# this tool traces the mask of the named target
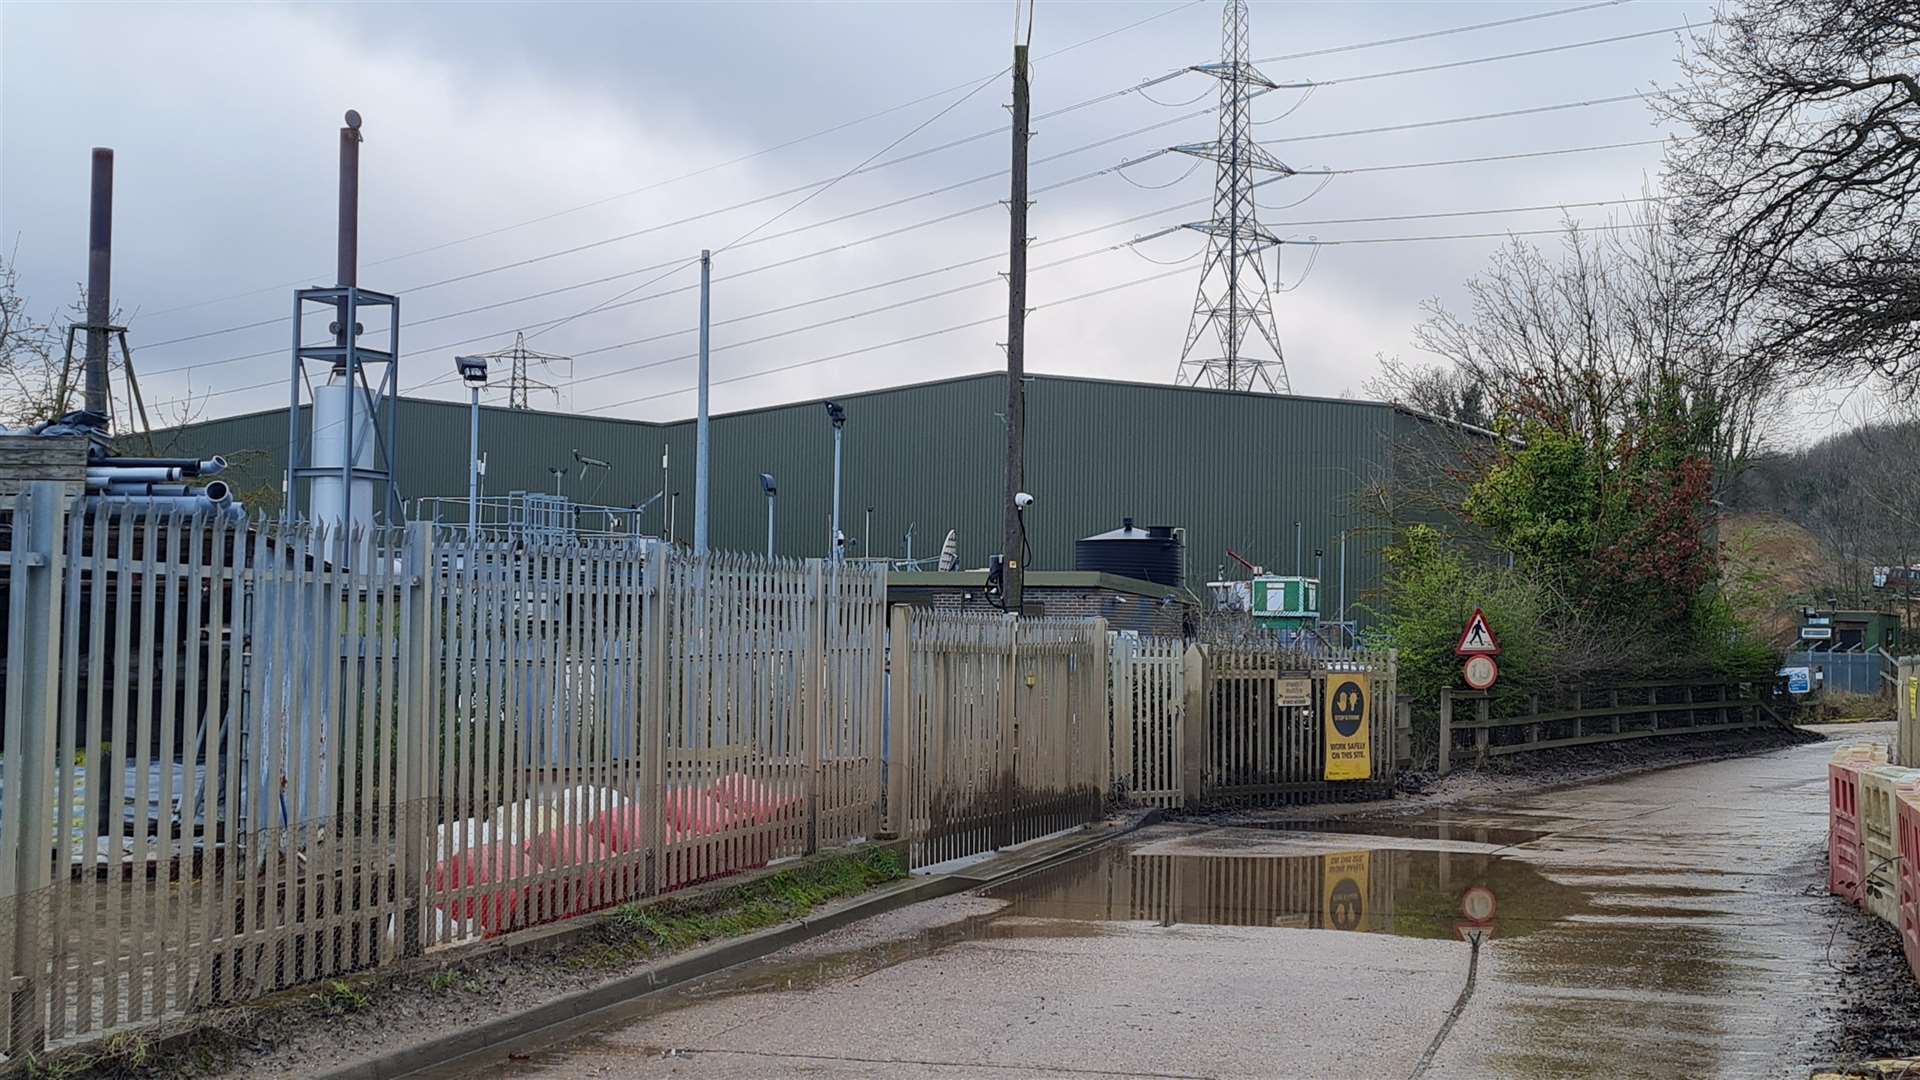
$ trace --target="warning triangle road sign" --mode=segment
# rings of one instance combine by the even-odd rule
[[[1478,655],[1498,655],[1501,651],[1496,638],[1481,608],[1476,608],[1464,629],[1456,646],[1456,654],[1461,656]]]

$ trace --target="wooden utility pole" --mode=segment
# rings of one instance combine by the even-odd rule
[[[1003,579],[1003,609],[1021,612],[1025,555],[1024,528],[1021,512],[1015,501],[1024,484],[1024,331],[1026,303],[1029,117],[1028,48],[1023,43],[1014,46],[1011,166],[1008,329],[1006,346],[1007,368],[1005,535]]]

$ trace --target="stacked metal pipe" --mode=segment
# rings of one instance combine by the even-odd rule
[[[158,509],[189,510],[230,506],[233,498],[230,485],[215,477],[226,469],[226,459],[216,456],[205,460],[191,459],[116,457],[97,457],[88,462],[85,481],[88,494],[104,502],[138,504]],[[203,479],[207,482],[197,486],[188,482]]]

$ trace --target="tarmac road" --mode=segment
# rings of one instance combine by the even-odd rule
[[[626,1018],[558,1045],[504,1051],[468,1077],[1319,1077],[1806,1076],[1825,1034],[1813,1012],[1831,993],[1833,908],[1824,895],[1825,763],[1833,744],[1813,743],[1750,757],[1675,768],[1604,783],[1391,819],[1346,820],[1318,830],[1159,825],[1069,863],[990,890],[914,906],[637,1002]],[[1884,738],[1886,725],[1861,725],[1858,733]]]

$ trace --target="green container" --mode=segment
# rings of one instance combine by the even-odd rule
[[[1299,629],[1316,627],[1319,621],[1319,581],[1313,578],[1269,575],[1252,578],[1251,585],[1252,614],[1256,624],[1271,628]]]

